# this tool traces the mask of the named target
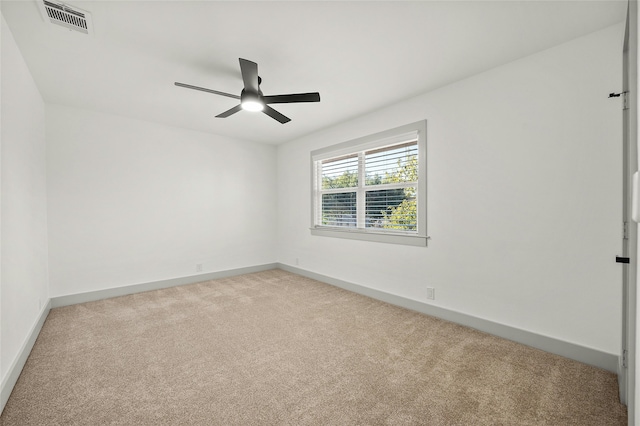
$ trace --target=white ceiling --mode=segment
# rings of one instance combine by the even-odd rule
[[[34,0],[1,1],[0,8],[46,102],[111,113],[258,142],[278,144],[367,113],[624,20],[626,1],[421,1],[289,2],[139,1],[67,1],[91,13],[96,34],[89,36],[45,24]],[[175,81],[236,94],[243,88],[238,60],[239,56],[258,63],[264,95],[319,91],[322,102],[273,106],[293,120],[283,125],[261,113],[240,112],[226,119],[213,117],[237,104],[234,99],[176,87]]]

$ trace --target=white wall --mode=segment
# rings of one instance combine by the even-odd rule
[[[1,26],[1,136],[1,220],[0,245],[2,254],[1,261],[0,289],[1,297],[0,372],[3,384],[9,369],[19,354],[48,299],[47,256],[45,111],[43,100],[21,55],[3,16]]]
[[[204,273],[275,262],[276,182],[276,149],[272,146],[243,142],[222,137],[116,116],[47,104],[48,182],[49,250],[51,296],[59,296],[197,274],[196,264],[202,264]]]
[[[621,104],[606,95],[621,88],[621,53],[623,26],[617,25],[317,133],[278,147],[278,186],[279,262],[294,266],[297,257],[300,268],[427,303],[425,287],[436,287],[435,305],[614,354],[620,353],[621,307],[621,268],[613,261],[621,246]],[[310,236],[310,154],[312,150],[422,119],[427,119],[428,207],[428,233],[432,238],[427,248]]]

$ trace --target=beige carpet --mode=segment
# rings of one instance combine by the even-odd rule
[[[409,311],[280,270],[270,271],[54,309],[51,312],[0,419],[1,425],[159,425],[406,425],[626,425],[626,408],[618,403],[616,378],[614,374],[454,324]]]

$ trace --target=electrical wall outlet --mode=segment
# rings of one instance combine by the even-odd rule
[[[427,299],[430,300],[435,300],[435,288],[432,288],[428,287],[427,290]]]
[[[203,268],[203,264],[199,263],[197,264],[196,265],[196,272],[202,272]]]
[[[295,258],[295,265],[298,266],[299,264],[299,258]]]

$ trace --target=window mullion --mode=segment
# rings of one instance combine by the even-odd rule
[[[407,182],[401,182],[384,184],[372,185],[367,186],[366,189],[369,191],[376,191],[390,189],[417,187],[419,183],[416,181],[411,181]]]
[[[320,161],[316,161],[315,164],[316,168],[315,175],[314,190],[315,188],[315,205],[316,205],[314,221],[315,225],[321,225],[322,209],[322,165]]]
[[[357,228],[365,229],[365,156],[363,151],[358,153],[358,188],[356,200],[357,202]]]
[[[320,190],[319,194],[334,194],[345,193],[358,192],[358,188],[354,187],[349,187],[345,188],[340,188],[324,189]]]

